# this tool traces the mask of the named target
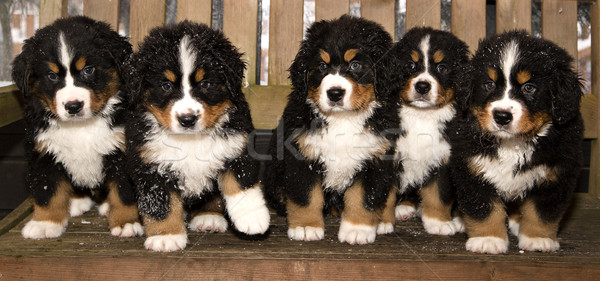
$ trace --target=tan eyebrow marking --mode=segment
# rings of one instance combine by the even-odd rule
[[[360,51],[357,49],[350,49],[346,51],[344,55],[344,59],[346,62],[350,62],[357,54]]]
[[[420,58],[420,57],[419,53],[417,51],[413,50],[411,53],[411,58],[414,62],[418,62]]]
[[[531,73],[525,70],[521,70],[517,75],[517,80],[519,84],[523,84],[530,80],[531,78]]]
[[[492,78],[492,81],[496,82],[497,80],[497,74],[496,70],[490,67],[490,68],[487,69],[488,75],[491,80]]]
[[[55,73],[59,73],[59,68],[57,64],[51,62],[47,62],[47,64],[50,70]]]
[[[85,67],[86,63],[86,59],[85,57],[81,57],[76,61],[75,66],[78,71],[80,71]]]
[[[165,70],[163,74],[164,74],[164,75],[169,81],[174,82],[176,81],[176,76],[174,72],[170,70]]]
[[[195,82],[199,82],[202,81],[205,75],[205,73],[204,69],[198,69],[195,74]]]
[[[433,57],[434,61],[434,63],[439,63],[443,60],[445,56],[443,52],[444,51],[438,50],[434,53]]]
[[[331,59],[330,60],[330,55],[325,51],[321,49],[320,50],[320,56],[323,61],[324,62],[328,64],[329,64]]]

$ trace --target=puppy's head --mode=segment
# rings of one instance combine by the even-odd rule
[[[404,82],[400,87],[399,96],[405,105],[421,108],[441,107],[455,100],[455,82],[460,67],[468,62],[468,49],[465,43],[450,33],[429,28],[413,28],[403,37],[401,41],[395,44],[392,50],[393,55],[398,59],[398,70]]]
[[[85,17],[74,17],[57,20],[52,24],[37,31],[35,35],[26,41],[22,52],[13,63],[13,79],[28,101],[48,113],[47,116],[65,121],[84,120],[102,113],[110,114],[113,105],[120,101],[113,98],[122,87],[123,83],[122,66],[132,53],[131,45],[108,25]]]
[[[300,50],[290,68],[290,74],[295,92],[299,94],[323,114],[328,115],[343,112],[360,112],[372,108],[378,99],[387,94],[385,63],[382,59],[391,45],[391,38],[379,24],[366,20],[343,15],[340,19],[329,21],[322,21],[315,23],[308,29],[306,39],[302,42]]]
[[[509,32],[482,41],[471,63],[471,71],[469,109],[477,119],[482,129],[500,138],[510,138],[516,136],[524,136],[543,135],[549,125],[561,125],[577,116],[579,112],[579,103],[582,95],[581,84],[577,74],[571,68],[572,58],[566,51],[549,41],[533,37],[524,32]]]
[[[229,114],[243,97],[241,86],[245,66],[238,51],[224,36],[221,32],[213,30],[205,25],[200,25],[186,21],[176,25],[153,29],[141,45],[132,62],[135,68],[135,76],[131,80],[134,99],[137,104],[150,113],[161,127],[173,133],[193,134],[208,128],[217,128],[229,119]]]

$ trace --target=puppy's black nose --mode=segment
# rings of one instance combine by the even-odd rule
[[[508,124],[513,120],[513,116],[510,112],[502,110],[494,110],[493,113],[493,118],[495,122],[499,125],[503,126]]]
[[[84,103],[81,101],[72,101],[65,103],[64,106],[66,110],[69,114],[76,114],[80,112],[83,108]]]
[[[336,102],[340,101],[343,97],[345,93],[345,90],[340,88],[334,88],[327,90],[327,95],[330,101]]]
[[[198,117],[194,114],[182,114],[184,115],[179,115],[177,116],[179,124],[182,126],[187,128],[192,127],[195,125],[198,119]]]
[[[428,93],[431,88],[431,87],[430,83],[426,82],[417,82],[415,86],[415,88],[416,92],[422,95],[424,95]]]

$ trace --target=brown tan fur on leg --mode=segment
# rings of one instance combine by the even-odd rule
[[[479,221],[472,218],[465,214],[463,216],[466,226],[466,231],[469,237],[482,237],[491,236],[500,238],[506,240],[508,239],[507,235],[507,231],[505,223],[507,217],[504,204],[498,201],[494,201],[492,204],[492,209],[488,217],[483,220]]]
[[[429,184],[421,188],[420,195],[422,199],[423,215],[443,222],[452,221],[452,205],[447,205],[442,202],[439,193],[439,188],[437,178],[432,180]]]
[[[361,181],[356,180],[353,185],[348,188],[344,194],[344,210],[342,218],[345,221],[355,225],[363,225],[374,226],[381,220],[375,211],[371,211],[366,209],[364,203],[364,189]]]
[[[219,185],[221,189],[222,194],[226,196],[234,196],[238,194],[238,193],[243,191],[240,185],[232,172],[228,170],[228,171],[224,172],[219,178]]]
[[[68,220],[69,216],[70,199],[73,193],[72,187],[70,183],[63,179],[62,179],[57,182],[56,189],[54,195],[50,199],[49,203],[45,206],[41,206],[34,203],[34,210],[32,220],[37,221],[49,221],[54,223],[61,224]]]
[[[110,229],[117,227],[123,227],[125,224],[130,223],[132,224],[140,221],[139,216],[138,209],[136,204],[128,205],[124,205],[118,193],[118,185],[114,182],[109,182],[108,187],[109,193],[107,199],[110,207],[108,217],[109,225]]]
[[[386,201],[385,205],[382,209],[377,212],[378,216],[380,217],[381,223],[387,224],[389,223],[393,225],[394,225],[395,221],[395,206],[397,190],[396,188],[393,188],[390,192]]]
[[[557,240],[557,236],[558,226],[560,218],[553,222],[545,222],[541,220],[534,203],[530,199],[525,200],[520,209],[521,213],[521,221],[519,234],[526,236],[530,238],[549,238],[555,241]]]
[[[287,212],[287,220],[289,228],[303,227],[324,228],[323,208],[324,206],[324,197],[320,182],[318,180],[314,185],[309,195],[309,204],[306,206],[301,206],[288,199],[286,204]]]
[[[177,194],[171,191],[170,198],[170,211],[167,217],[163,220],[156,220],[146,215],[143,216],[144,222],[145,231],[148,237],[158,235],[181,234],[185,234],[186,232],[184,217],[183,203],[181,197]]]

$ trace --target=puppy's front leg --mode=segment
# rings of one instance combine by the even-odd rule
[[[158,219],[145,214],[143,216],[145,231],[148,237],[143,245],[148,249],[161,252],[170,252],[180,250],[185,248],[188,241],[187,236],[184,219],[183,203],[181,197],[177,194],[171,191],[170,196],[169,204],[170,208],[165,219]]]
[[[367,209],[365,205],[365,190],[362,181],[357,179],[352,186],[347,189],[344,194],[344,209],[338,235],[340,242],[346,242],[350,244],[363,244],[374,243],[377,231],[377,225],[380,220],[376,212]]]
[[[261,186],[258,182],[251,187],[246,189],[243,188],[232,171],[228,170],[219,177],[219,185],[225,201],[225,207],[236,229],[244,233],[252,235],[264,233],[268,229],[270,221],[270,214],[265,202]]]
[[[287,210],[288,236],[290,239],[304,241],[311,241],[322,240],[324,237],[324,220],[323,215],[324,197],[320,181],[316,181],[310,190],[308,196],[308,204],[304,205],[296,203],[288,197],[286,206]]]

